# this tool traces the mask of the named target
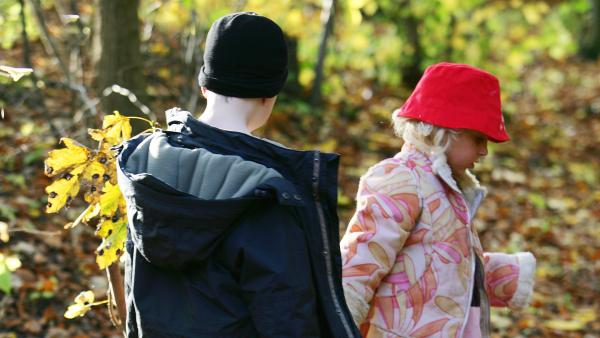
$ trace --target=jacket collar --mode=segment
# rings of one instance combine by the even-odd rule
[[[169,133],[183,146],[196,147],[200,146],[205,147],[211,151],[223,154],[237,155],[247,160],[253,161],[274,169],[305,193],[313,193],[314,185],[318,186],[320,192],[325,192],[333,204],[337,203],[337,189],[339,158],[339,154],[322,152],[312,150],[308,151],[291,149],[272,141],[259,138],[247,134],[219,129],[201,122],[189,113],[174,107],[166,112]]]
[[[299,161],[308,155],[312,155],[313,151],[305,151],[288,148],[276,142],[269,140],[238,132],[228,131],[213,127],[198,120],[187,111],[182,110],[179,108],[173,108],[166,111],[166,118],[168,126],[168,130],[190,135],[194,137],[201,138],[203,142],[218,144],[222,144],[228,147],[233,147],[237,151],[247,153],[252,153],[258,156],[269,158],[296,166]],[[339,155],[334,153],[326,153],[322,152],[321,154],[327,162],[332,161],[338,162]]]
[[[405,143],[401,149],[401,153],[409,154],[408,156],[417,163],[431,167],[433,173],[437,176],[448,186],[453,190],[463,196],[468,205],[471,216],[473,216],[487,193],[487,189],[481,186],[476,177],[468,170],[462,175],[456,179],[452,174],[451,169],[446,161],[433,161],[429,155],[419,149],[414,145]]]

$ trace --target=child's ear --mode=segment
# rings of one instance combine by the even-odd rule
[[[206,94],[207,90],[206,87],[200,87],[201,92],[204,98],[206,98]]]

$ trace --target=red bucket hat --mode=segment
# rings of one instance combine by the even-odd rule
[[[468,129],[478,131],[486,135],[490,141],[499,143],[509,140],[501,110],[500,88],[498,79],[493,75],[483,70],[464,64],[442,62],[428,67],[413,92],[403,106],[394,112],[395,116],[413,118],[437,126],[456,129]]]

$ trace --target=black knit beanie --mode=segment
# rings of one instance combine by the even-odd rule
[[[276,96],[282,88],[287,78],[287,45],[282,31],[278,25],[269,19],[252,12],[242,12],[228,15],[220,18],[213,23],[207,35],[204,54],[204,64],[198,77],[199,85],[221,95],[242,98],[268,98]]]

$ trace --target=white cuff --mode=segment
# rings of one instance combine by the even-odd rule
[[[354,321],[358,328],[366,318],[369,310],[369,306],[364,300],[362,296],[349,285],[344,284],[343,287],[346,303],[350,311]]]
[[[528,252],[521,252],[516,254],[519,265],[519,272],[517,289],[511,300],[507,303],[510,308],[519,309],[526,307],[532,299],[536,265],[536,260],[532,253]]]

